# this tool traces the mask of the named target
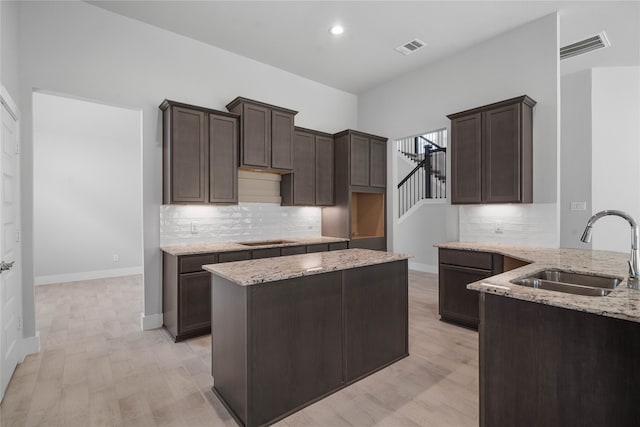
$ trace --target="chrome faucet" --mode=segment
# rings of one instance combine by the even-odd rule
[[[592,228],[596,221],[605,216],[618,216],[628,221],[631,227],[631,251],[630,258],[628,262],[629,266],[629,275],[627,283],[629,288],[640,289],[640,228],[634,219],[625,212],[616,210],[604,210],[593,215],[588,221],[581,238],[581,242],[589,243],[591,240],[591,236]]]

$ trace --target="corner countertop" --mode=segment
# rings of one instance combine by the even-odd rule
[[[628,289],[627,284],[629,254],[625,253],[589,250],[517,246],[471,242],[450,242],[433,245],[439,248],[496,253],[525,261],[531,264],[469,284],[467,288],[476,291],[580,311],[636,322],[640,322],[640,290]],[[585,296],[532,288],[511,283],[509,281],[548,268],[553,268],[585,273],[620,277],[625,279],[609,295],[601,297]]]
[[[229,280],[241,286],[247,286],[312,275],[403,260],[410,259],[409,255],[364,249],[347,249],[334,251],[285,256],[281,257],[232,262],[217,264],[203,265],[205,270]]]
[[[278,247],[298,246],[302,245],[345,242],[350,239],[321,236],[309,236],[307,237],[281,238],[268,240],[285,240],[289,243],[284,243],[255,246],[244,245],[237,242],[203,243],[180,245],[163,246],[159,249],[169,254],[177,256],[199,254],[227,252]],[[252,240],[246,240],[245,243],[250,243]]]

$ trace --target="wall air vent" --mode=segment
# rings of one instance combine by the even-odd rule
[[[564,59],[599,49],[609,47],[610,43],[604,31],[597,34],[596,35],[560,48],[560,60]]]
[[[418,39],[414,39],[402,45],[395,48],[396,51],[406,56],[426,46],[426,43]]]

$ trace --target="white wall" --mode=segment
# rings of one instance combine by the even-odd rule
[[[581,243],[580,238],[587,221],[592,213],[591,165],[592,161],[591,126],[591,69],[571,74],[563,75],[561,79],[561,114],[562,120],[561,133],[562,137],[560,177],[561,181],[560,204],[560,246],[568,248],[591,248],[590,244]],[[586,202],[586,207],[585,211],[571,210],[571,202]]]
[[[624,210],[640,222],[640,133],[640,67],[612,67],[610,68],[593,68],[592,73],[591,101],[592,117],[592,184],[593,213],[606,209]],[[593,249],[627,252],[630,250],[629,225],[621,218],[603,218],[595,225],[593,231]]]
[[[33,97],[34,227],[34,265],[35,285],[142,273],[142,232],[141,111],[128,109],[36,92]]]
[[[8,1],[0,1],[0,47],[1,51],[0,58],[0,80],[2,84],[8,91],[17,103],[17,99],[19,89],[18,54],[18,6],[16,2]]]
[[[527,24],[414,72],[402,76],[362,94],[359,98],[359,127],[365,131],[388,136],[392,140],[406,135],[419,134],[427,130],[450,126],[447,114],[526,94],[538,102],[534,110],[534,149],[534,203],[556,205],[558,179],[557,175],[559,107],[558,17],[553,14]],[[413,255],[427,251],[429,259],[435,259],[432,244],[443,240],[440,235],[424,236],[421,247]],[[505,229],[501,239],[508,243],[526,243],[520,233]],[[522,205],[515,208],[524,216],[534,216],[545,209],[539,209],[532,205]],[[440,218],[432,211],[422,222],[441,222],[458,221],[458,215]],[[557,220],[551,227],[553,246],[558,246]],[[460,229],[460,239],[473,239],[474,235],[465,235]],[[390,200],[389,213],[398,201]],[[398,243],[400,236],[394,236],[393,249]],[[454,239],[459,236],[447,236],[446,240]],[[391,170],[389,178],[391,183],[394,176]]]
[[[331,132],[357,127],[357,99],[355,95],[340,91],[229,52],[106,11],[83,2],[20,2],[20,9],[21,99],[24,111],[23,136],[25,146],[23,175],[25,186],[25,245],[34,238],[27,230],[32,226],[29,220],[33,212],[31,186],[33,171],[31,100],[32,87],[109,103],[143,109],[143,228],[144,250],[144,311],[149,320],[146,326],[157,326],[161,320],[161,254],[159,248],[159,209],[161,204],[162,172],[161,116],[158,106],[164,98],[220,109],[236,96],[244,96],[300,111],[296,118],[296,125]],[[26,315],[25,328],[33,334],[35,330],[33,308]],[[25,267],[32,263],[25,260]]]

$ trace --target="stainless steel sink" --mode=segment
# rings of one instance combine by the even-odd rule
[[[512,283],[524,286],[580,295],[591,296],[607,296],[623,279],[619,277],[587,274],[567,271],[556,269],[547,269],[510,281]]]
[[[238,244],[248,246],[265,246],[282,244],[295,243],[294,241],[280,240],[268,240],[264,241],[242,242],[238,242]]]

